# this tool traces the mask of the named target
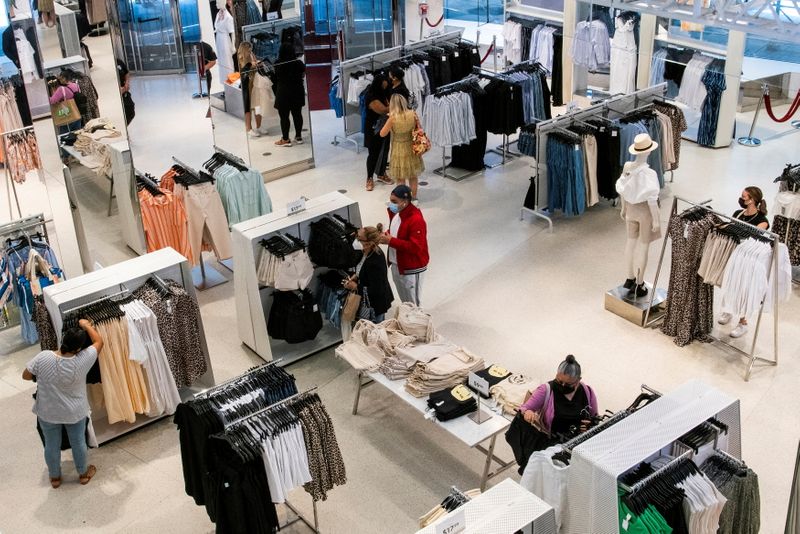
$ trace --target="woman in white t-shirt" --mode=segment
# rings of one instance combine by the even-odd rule
[[[43,350],[28,363],[22,375],[23,380],[37,380],[37,389],[33,411],[37,416],[44,438],[44,454],[52,488],[58,488],[61,484],[61,454],[62,428],[66,429],[73,455],[74,462],[82,485],[87,484],[96,473],[96,466],[87,464],[86,424],[89,413],[89,407],[86,390],[86,376],[96,360],[103,346],[102,338],[89,321],[83,318],[79,323],[79,327],[65,330],[59,351]],[[87,343],[87,336],[91,343],[88,348],[82,349]]]

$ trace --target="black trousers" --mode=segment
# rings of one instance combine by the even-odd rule
[[[302,105],[299,106],[287,107],[279,107],[278,110],[282,135],[282,139],[289,140],[290,122],[290,115],[291,115],[295,128],[295,138],[302,138],[303,119],[302,112]]]
[[[371,178],[377,173],[378,176],[384,176],[385,174],[388,161],[388,144],[389,136],[385,137],[374,134],[370,136],[365,136],[365,144],[368,151],[367,164],[367,179]]]

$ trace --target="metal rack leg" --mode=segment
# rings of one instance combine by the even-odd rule
[[[483,473],[480,484],[480,488],[482,492],[485,491],[487,483],[492,460],[493,460],[494,450],[495,445],[496,441],[496,434],[492,436],[490,442],[489,447],[486,454],[486,459],[484,467]]]
[[[335,135],[331,144],[336,145],[343,143],[352,143],[354,146],[357,154],[360,153],[360,147],[357,141],[353,139],[346,137]]]
[[[356,375],[356,382],[357,384],[355,396],[352,409],[352,415],[357,415],[358,406],[359,402],[362,385],[362,373],[358,372]]]

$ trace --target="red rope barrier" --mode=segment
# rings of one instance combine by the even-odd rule
[[[489,56],[493,50],[494,48],[494,43],[492,43],[487,51],[485,55],[480,61],[481,64],[483,64]]]
[[[780,123],[788,121],[797,111],[800,107],[800,90],[790,106],[789,110],[785,116],[781,118],[777,118],[774,114],[771,106],[771,102],[769,93],[767,91],[764,95],[764,104],[767,112],[771,119],[776,122]]]
[[[433,28],[436,27],[441,24],[444,18],[444,14],[442,14],[442,15],[438,21],[434,24],[431,24],[429,20],[426,15],[425,21],[428,26]]]

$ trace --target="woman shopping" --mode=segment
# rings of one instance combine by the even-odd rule
[[[412,201],[417,201],[418,183],[418,177],[424,170],[424,164],[421,156],[414,153],[412,146],[412,133],[415,129],[419,119],[414,111],[410,110],[406,98],[399,94],[392,94],[389,105],[389,118],[380,132],[381,137],[385,137],[391,133],[391,160],[389,166],[389,175],[398,184],[405,184],[407,180],[412,193]]]
[[[389,112],[387,92],[389,81],[383,74],[376,74],[366,94],[366,115],[364,131],[364,145],[368,150],[367,165],[367,176],[366,189],[371,192],[374,188],[374,175],[377,173],[380,180],[386,183],[392,183],[390,179],[384,175],[387,164],[389,144],[387,139],[378,135],[377,128],[382,127],[382,120],[385,120]]]
[[[767,216],[767,206],[761,189],[755,186],[747,186],[742,192],[738,202],[741,209],[737,210],[732,214],[734,218],[765,230],[769,229],[769,222]],[[731,331],[730,335],[733,339],[740,337],[747,333],[748,329],[748,323],[746,317],[741,317],[736,327]],[[721,314],[717,322],[722,325],[727,325],[731,320],[733,316],[726,312]]]
[[[76,82],[67,80],[63,74],[59,74],[57,78],[52,78],[48,80],[50,91],[49,101],[54,122],[57,126],[59,135],[78,130],[82,127],[82,120],[80,115],[79,108],[75,100],[76,95],[80,93],[80,88]]]
[[[531,453],[570,438],[586,430],[591,423],[591,418],[598,414],[598,401],[593,389],[581,381],[581,367],[573,355],[569,355],[558,366],[555,379],[540,385],[520,408],[519,414],[512,425],[517,427],[505,435],[514,450],[515,458],[520,466],[519,473],[523,472]]]
[[[289,139],[290,127],[290,115],[294,123],[295,133],[294,144],[303,144],[302,132],[303,124],[303,118],[302,109],[306,101],[304,77],[305,65],[296,55],[294,47],[290,42],[285,42],[280,45],[278,60],[275,65],[276,87],[275,107],[279,113],[282,136],[280,140],[275,142],[276,146],[291,147],[293,142]]]
[[[356,273],[348,279],[343,281],[343,285],[346,289],[358,292],[361,297],[361,305],[371,307],[374,312],[373,322],[378,323],[382,322],[394,299],[392,290],[389,284],[386,259],[379,245],[383,231],[383,226],[379,223],[376,228],[370,226],[359,229],[357,233],[357,239],[354,244],[355,249],[362,248],[363,256],[356,269]]]
[[[57,489],[61,484],[61,453],[62,427],[66,430],[80,484],[86,485],[96,473],[96,467],[88,464],[86,436],[86,429],[89,410],[86,388],[86,376],[96,360],[103,346],[103,339],[88,320],[81,319],[78,327],[64,331],[59,351],[43,350],[28,363],[22,375],[23,380],[37,380],[37,389],[33,411],[36,415],[44,437],[45,447],[44,454],[51,486]],[[86,344],[87,336],[91,343],[88,348],[82,349]]]
[[[256,138],[261,136],[262,115],[257,111],[261,111],[257,80],[261,75],[258,69],[262,69],[253,53],[252,44],[247,41],[242,41],[239,46],[237,53],[237,59],[240,70],[245,126],[246,133],[252,138]],[[255,114],[255,120],[256,126],[253,130],[252,121],[252,115]]]

